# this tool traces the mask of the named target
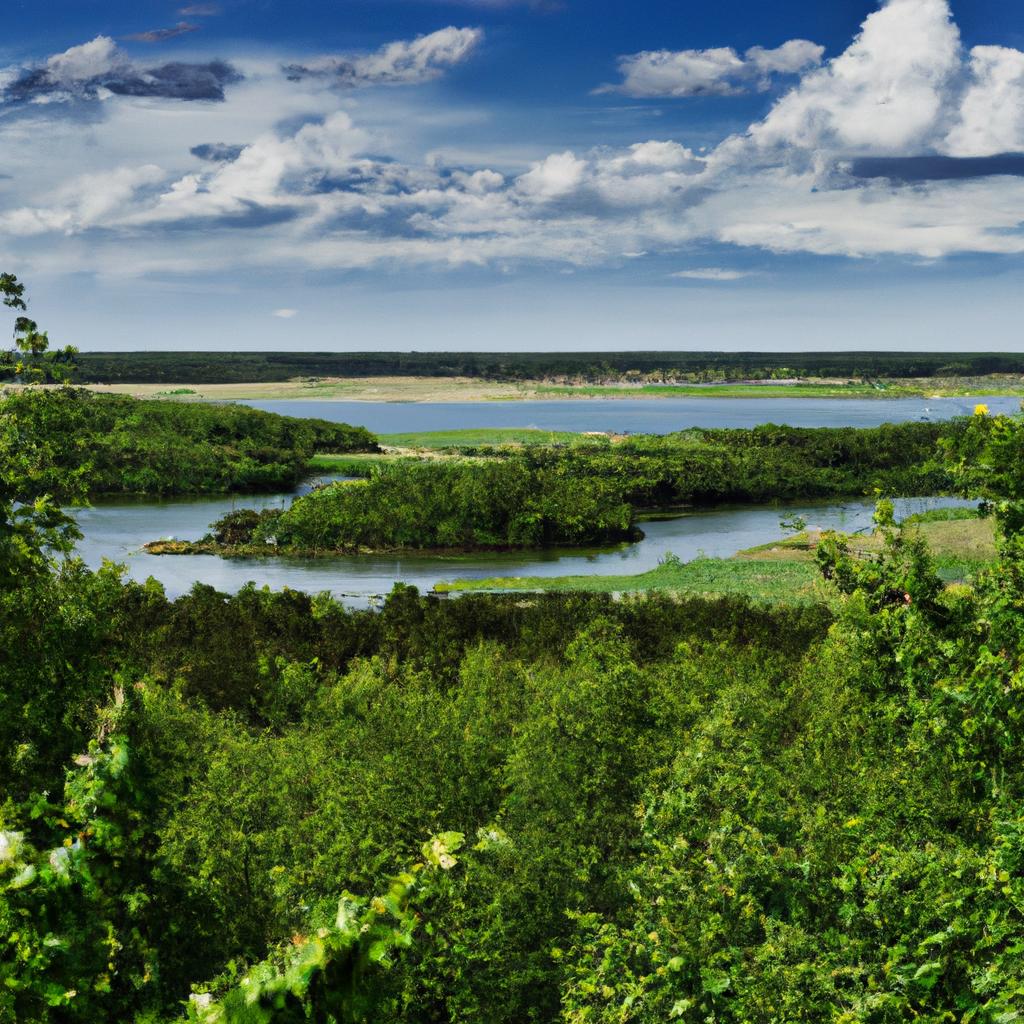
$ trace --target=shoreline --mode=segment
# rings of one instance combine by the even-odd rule
[[[589,400],[736,399],[800,400],[807,399],[861,400],[918,399],[923,401],[996,397],[1024,397],[1024,378],[1012,374],[981,378],[900,380],[881,388],[873,384],[818,380],[691,384],[564,384],[545,381],[498,382],[469,378],[350,378],[298,379],[273,383],[243,383],[198,385],[170,384],[95,384],[79,385],[89,391],[186,402],[233,401],[306,401],[396,404],[582,401]]]

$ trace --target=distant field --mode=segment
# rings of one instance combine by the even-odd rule
[[[614,383],[600,384],[551,384],[540,380],[498,381],[461,377],[417,377],[301,378],[275,382],[196,384],[164,383],[109,383],[84,385],[91,390],[180,401],[260,401],[305,400],[396,403],[521,401],[591,399],[738,398],[803,398],[862,399],[916,397],[966,397],[978,395],[1024,395],[1024,377],[1001,375],[965,378],[928,378],[848,382],[829,380],[788,383],[682,384],[678,385]]]
[[[99,383],[85,385],[91,390],[127,394],[137,398],[160,398],[188,401],[236,401],[243,400],[266,401],[294,400],[396,402],[500,401],[533,397],[533,391],[524,385],[455,377],[367,377],[363,378],[298,378],[276,381],[183,384],[179,383]]]
[[[537,398],[607,398],[611,397],[650,398],[854,398],[862,399],[920,397],[968,397],[976,395],[1024,396],[1024,381],[1007,379],[1001,377],[972,380],[934,379],[890,381],[872,383],[806,382],[787,384],[768,384],[748,383],[704,385],[611,385],[537,386]]]
[[[659,398],[664,397],[709,398],[800,398],[843,397],[854,398],[897,397],[924,393],[919,388],[885,388],[863,383],[824,383],[768,384],[674,385],[644,385],[640,386],[612,385],[537,386],[538,397],[557,398],[602,397],[636,397]]]

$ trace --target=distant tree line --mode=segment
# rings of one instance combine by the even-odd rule
[[[1024,354],[995,353],[838,352],[762,353],[680,352],[484,353],[440,353],[192,352],[88,352],[78,354],[75,380],[80,383],[169,383],[196,384],[278,382],[300,377],[457,376],[508,381],[559,378],[593,381],[629,379],[631,375],[671,381],[766,380],[792,377],[815,378],[896,378],[986,375],[996,373],[1024,373]]]

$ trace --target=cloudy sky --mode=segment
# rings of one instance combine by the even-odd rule
[[[87,348],[514,349],[1024,349],[1024,5],[998,0],[774,0],[629,0],[32,0],[12,0],[0,48],[0,267],[27,280],[34,314],[59,342]]]

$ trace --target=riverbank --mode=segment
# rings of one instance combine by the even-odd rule
[[[510,382],[454,377],[374,377],[356,378],[312,377],[276,382],[215,384],[85,384],[92,391],[183,401],[266,401],[295,400],[385,403],[505,402],[603,398],[608,399],[724,398],[849,399],[938,398],[983,396],[1024,396],[1024,375],[1001,374],[988,376],[878,380],[807,379],[788,382],[764,381],[725,382],[718,384],[613,383],[603,384],[564,383],[541,380]]]
[[[813,560],[822,532],[814,530],[738,552],[730,558],[698,558],[685,563],[670,553],[656,568],[636,575],[581,575],[557,577],[496,577],[436,583],[435,593],[506,592],[666,593],[689,597],[744,596],[755,601],[776,604],[826,602],[835,595],[824,584]],[[920,522],[908,521],[903,530],[925,538],[941,577],[948,582],[959,582],[977,570],[994,563],[996,555],[994,525],[991,519],[963,518],[963,510],[951,510]],[[863,558],[881,551],[882,537],[876,533],[849,535],[850,550]]]

